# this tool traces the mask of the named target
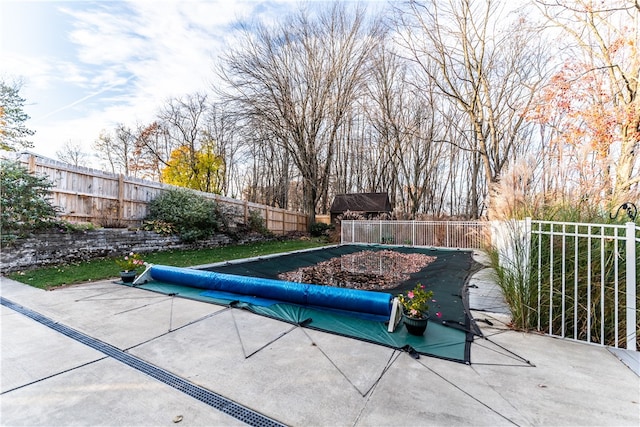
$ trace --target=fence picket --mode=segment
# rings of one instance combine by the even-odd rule
[[[636,299],[637,285],[637,268],[638,254],[636,250],[637,244],[640,243],[640,238],[636,237],[639,229],[634,223],[628,222],[626,225],[626,267],[626,333],[627,349],[632,350],[637,350],[637,330],[638,328]]]

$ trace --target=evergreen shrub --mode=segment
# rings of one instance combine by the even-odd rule
[[[14,240],[19,236],[29,232],[49,228],[62,226],[66,228],[65,224],[57,218],[58,209],[52,205],[50,197],[50,190],[53,185],[47,178],[30,174],[26,168],[16,162],[4,160],[0,164],[0,189],[1,199],[0,226],[2,230],[2,238],[4,242]]]
[[[164,224],[165,230],[174,230],[184,242],[192,242],[210,237],[221,229],[221,224],[225,223],[226,219],[221,218],[222,212],[215,201],[207,199],[188,190],[182,189],[177,189],[164,192],[149,203],[149,214],[145,220],[155,224]]]

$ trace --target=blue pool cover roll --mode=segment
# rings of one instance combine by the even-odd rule
[[[391,312],[392,295],[388,293],[299,283],[252,277],[233,275],[201,270],[158,265],[153,265],[150,271],[151,277],[157,281],[211,290],[215,290],[276,300],[302,305],[333,308],[349,311],[389,316]]]

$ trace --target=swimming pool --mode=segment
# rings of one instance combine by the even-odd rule
[[[156,275],[152,268],[150,280],[137,286],[150,290],[248,310],[254,313],[302,326],[321,330],[396,348],[406,348],[422,354],[468,363],[472,329],[472,323],[468,311],[466,284],[471,274],[477,267],[471,256],[471,251],[450,250],[410,247],[341,245],[202,266],[198,269],[183,269],[155,265]],[[362,265],[354,267],[352,254],[359,254],[357,260],[384,275],[393,265],[381,265],[383,251],[392,251],[401,254],[420,254],[435,258],[422,268],[413,267],[412,272],[404,274],[394,287],[383,286],[365,289],[366,295],[356,292],[354,301],[349,302],[354,290],[313,284],[305,289],[303,284],[279,280],[280,275],[302,268],[316,266],[331,260],[337,265],[343,265],[340,260],[348,259],[345,269],[361,273]],[[387,331],[388,315],[381,307],[394,295],[414,287],[417,282],[434,292],[430,322],[426,335],[418,337],[407,334],[402,327],[392,332]],[[308,302],[309,289],[316,295]],[[274,291],[263,291],[270,286],[275,286]],[[361,310],[362,303],[368,306]],[[369,275],[376,276],[370,270]]]

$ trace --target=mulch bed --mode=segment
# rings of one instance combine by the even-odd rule
[[[419,271],[435,261],[437,257],[420,254],[408,254],[387,250],[380,251],[363,251],[345,255],[322,262],[312,266],[300,268],[296,270],[279,274],[277,278],[287,281],[368,290],[381,290],[394,289],[401,283],[409,279],[411,274]]]

